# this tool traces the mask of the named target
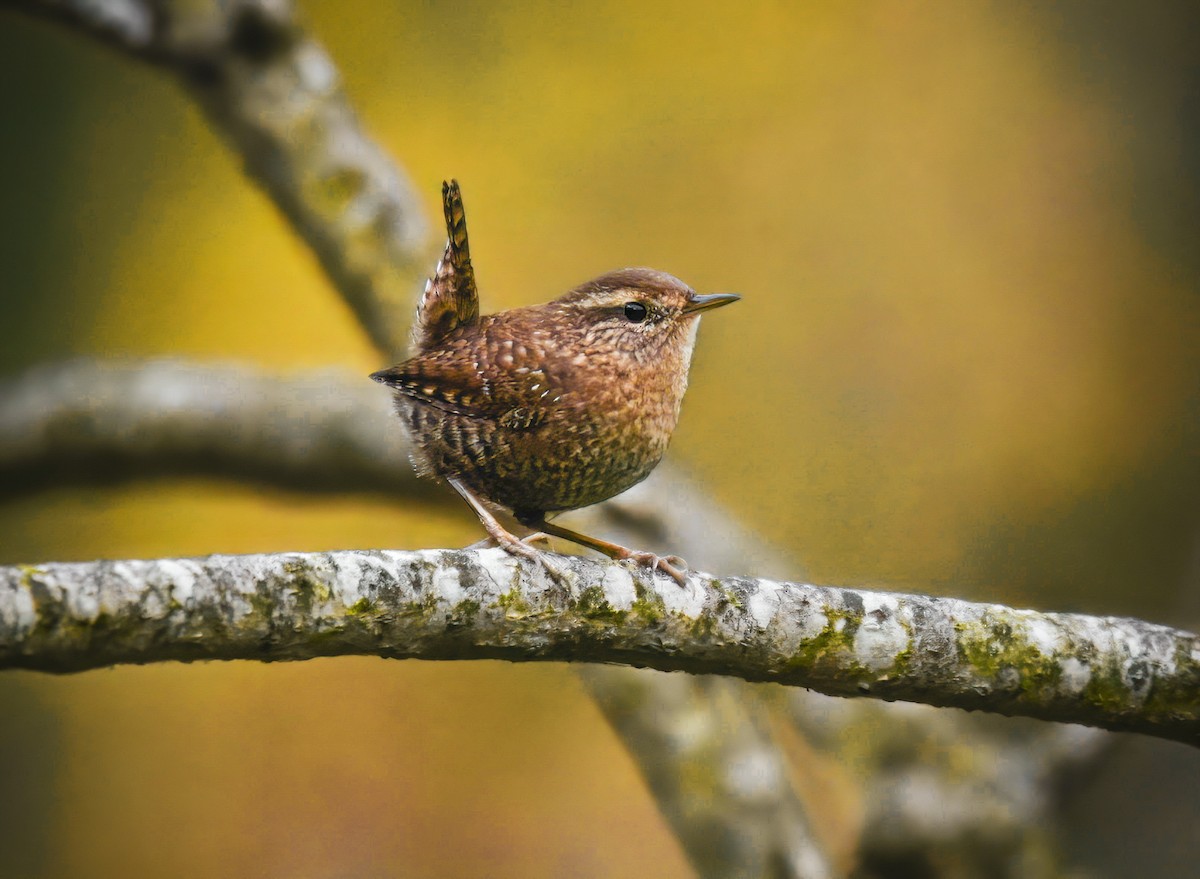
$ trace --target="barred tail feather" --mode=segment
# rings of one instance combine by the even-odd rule
[[[427,283],[419,304],[413,332],[413,348],[417,354],[436,345],[457,327],[477,320],[480,312],[473,268],[471,264],[465,214],[460,188],[455,179],[443,183],[443,206],[447,232],[447,244],[433,276]]]

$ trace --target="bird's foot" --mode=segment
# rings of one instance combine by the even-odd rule
[[[537,563],[560,585],[569,589],[573,586],[570,573],[553,562],[548,556],[547,552],[528,544],[533,543],[548,543],[548,535],[538,533],[522,538],[511,537],[511,541],[491,536],[470,545],[466,549],[473,550],[501,548],[511,555],[520,558],[527,558]]]
[[[530,545],[510,532],[499,523],[476,493],[458,478],[447,478],[447,482],[457,491],[476,513],[494,545],[497,545],[511,555],[532,560],[541,565],[551,576],[557,582],[568,589],[572,588],[571,578],[568,572],[557,565],[548,558],[546,553]],[[525,539],[534,541],[545,536],[534,533]]]
[[[599,552],[615,560],[631,560],[639,565],[668,574],[682,586],[687,585],[687,562],[675,555],[659,556],[650,552],[634,550],[611,542],[588,536],[547,521],[543,514],[518,516],[518,520],[527,527],[536,528],[550,535],[571,541]]]
[[[688,566],[686,560],[674,555],[660,556],[646,551],[626,550],[627,554],[620,556],[624,559],[628,559],[651,570],[658,570],[669,575],[682,586],[686,586]]]
[[[547,536],[543,534],[535,534],[523,539],[508,534],[509,539],[498,538],[497,542],[500,547],[513,556],[530,559],[538,564],[560,585],[570,589],[572,585],[572,578],[569,572],[551,560],[547,551],[542,550],[530,545],[527,541],[547,540]]]

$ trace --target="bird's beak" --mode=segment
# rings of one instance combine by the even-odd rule
[[[697,294],[693,293],[682,310],[684,314],[694,314],[723,306],[738,301],[741,297],[736,294],[727,293]]]

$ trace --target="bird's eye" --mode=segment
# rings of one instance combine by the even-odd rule
[[[647,308],[641,302],[632,301],[625,303],[623,311],[625,316],[630,322],[639,323],[645,320],[648,314]]]

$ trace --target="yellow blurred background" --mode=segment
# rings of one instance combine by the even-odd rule
[[[1195,61],[1200,12],[1193,4],[985,3],[502,3],[392,3],[306,2],[306,20],[334,58],[365,124],[418,184],[433,219],[442,178],[462,181],[485,311],[546,300],[611,267],[648,264],[677,274],[701,291],[738,291],[745,301],[705,322],[672,459],[789,557],[799,578],[1194,624],[1200,613],[1200,460],[1196,454],[1200,377],[1200,76]],[[0,674],[0,876],[584,876],[691,875],[628,758],[566,667],[335,660],[276,666],[234,664],[121,669],[64,677]],[[75,354],[130,357],[170,354],[292,368],[337,364],[366,373],[383,365],[306,250],[170,77],[58,27],[0,10],[0,327],[0,375]],[[354,547],[462,546],[480,535],[468,510],[411,511],[380,499],[303,497],[246,486],[187,481],[53,491],[0,504],[0,563]]]

